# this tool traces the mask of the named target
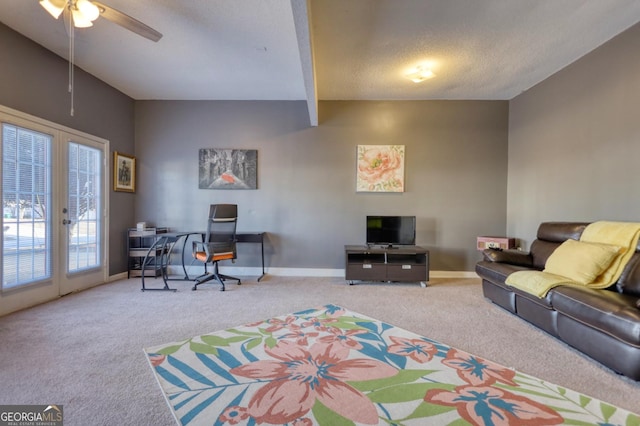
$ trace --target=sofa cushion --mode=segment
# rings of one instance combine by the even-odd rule
[[[626,266],[616,284],[617,291],[621,293],[640,297],[640,253],[636,252],[629,261]]]
[[[561,243],[568,239],[579,240],[584,230],[589,223],[583,222],[544,222],[540,224],[537,233],[537,239],[552,242]]]
[[[551,291],[551,303],[558,313],[569,317],[589,327],[593,328],[632,345],[640,348],[640,310],[635,306],[637,299],[634,297],[607,290],[600,290],[576,286],[558,286]]]
[[[536,239],[532,242],[530,251],[532,258],[532,265],[535,269],[540,270],[544,270],[547,259],[560,244],[561,243],[551,242]]]
[[[612,262],[619,252],[621,248],[609,244],[591,243],[583,242],[570,239],[564,242],[551,254],[547,260],[544,271],[550,273],[568,278],[576,282],[583,284],[588,284],[594,282],[597,277],[610,266]]]

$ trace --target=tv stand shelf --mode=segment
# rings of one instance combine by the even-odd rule
[[[424,248],[417,246],[374,247],[363,245],[345,245],[345,278],[351,286],[357,281],[409,282],[420,282],[422,286],[426,287],[429,277],[429,252]]]

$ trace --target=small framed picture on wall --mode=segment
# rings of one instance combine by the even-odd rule
[[[135,157],[122,154],[123,153],[114,152],[114,191],[129,192],[135,192],[136,166],[136,161]]]

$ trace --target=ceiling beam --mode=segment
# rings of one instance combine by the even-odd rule
[[[318,126],[318,107],[314,60],[313,59],[313,42],[312,38],[310,10],[308,0],[291,0],[291,3],[301,64],[305,87],[308,110],[311,126]]]

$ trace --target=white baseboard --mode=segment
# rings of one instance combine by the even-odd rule
[[[469,271],[429,271],[430,278],[478,278],[477,272]]]
[[[265,269],[267,274],[275,276],[293,276],[316,277],[345,277],[345,269],[306,268],[278,268],[270,267]],[[229,275],[248,276],[260,276],[263,270],[259,267],[252,267],[220,266],[220,273]],[[477,273],[470,271],[429,271],[430,278],[478,278]],[[189,266],[187,271],[191,277],[195,277],[203,273],[203,266]],[[168,267],[170,274],[183,275],[182,267],[173,265]]]
[[[122,273],[111,275],[108,278],[108,282],[111,282],[120,280],[127,279],[128,273],[126,272],[122,272]]]
[[[301,268],[279,268],[272,267],[265,268],[265,272],[270,275],[279,276],[294,276],[317,277],[344,277],[344,269]],[[258,276],[262,275],[262,268],[258,267],[220,266],[220,273],[229,275],[250,276]],[[204,272],[203,266],[192,266],[186,268],[189,276],[194,277]],[[183,273],[181,266],[170,266],[168,271],[172,274],[182,275]]]

